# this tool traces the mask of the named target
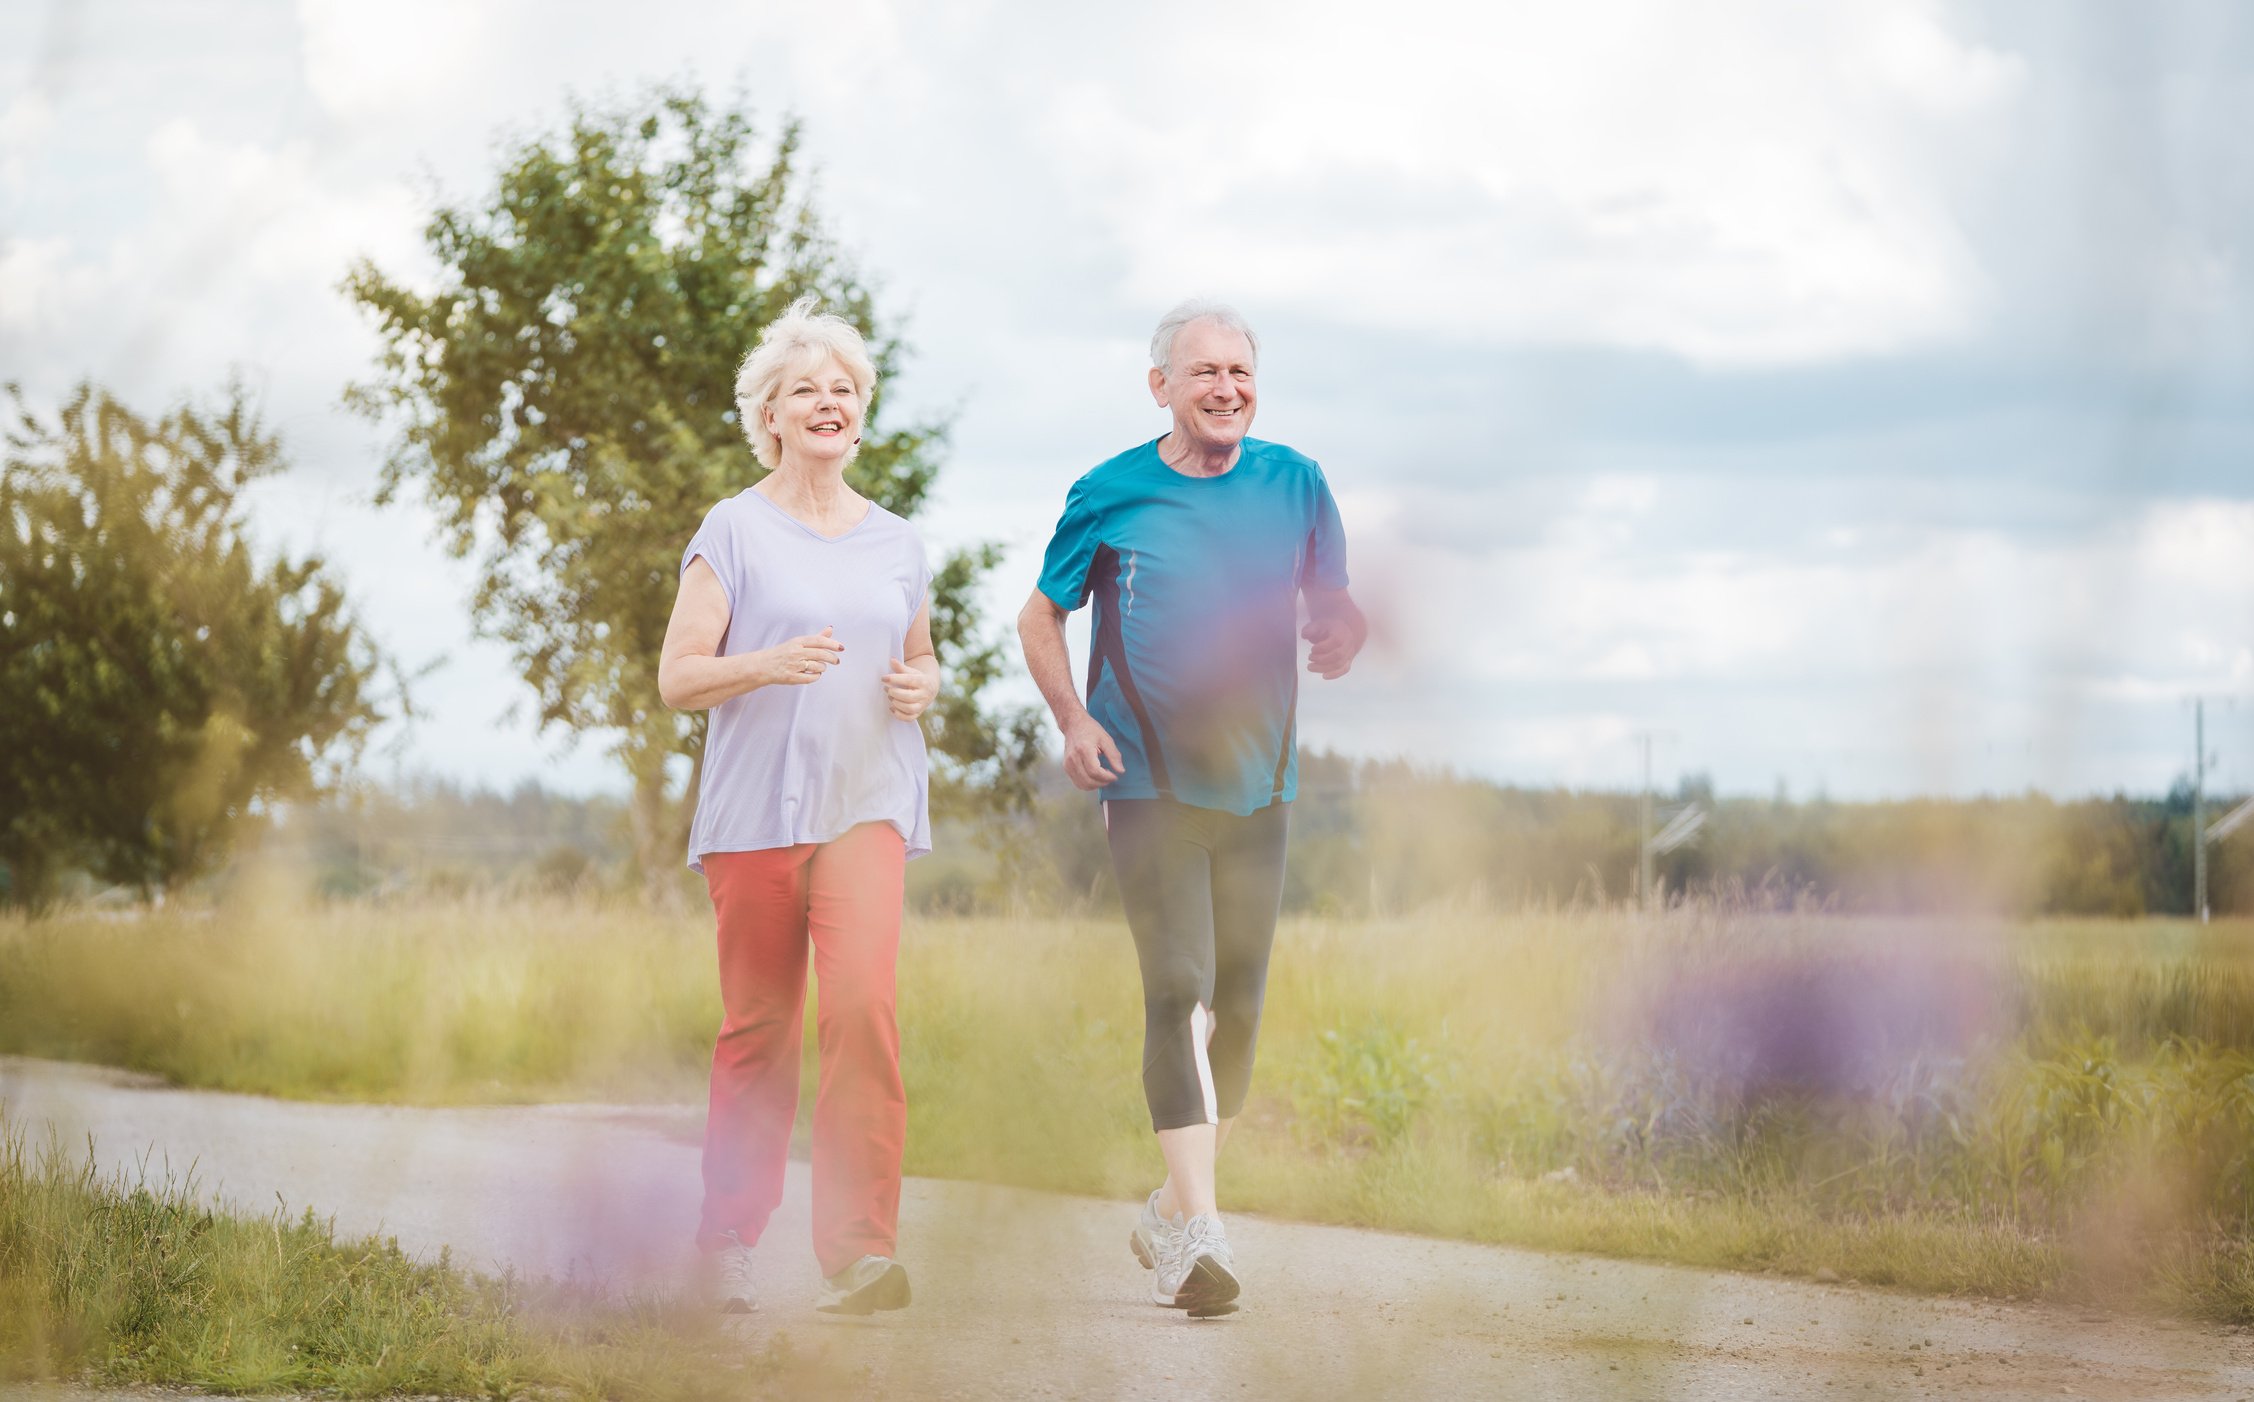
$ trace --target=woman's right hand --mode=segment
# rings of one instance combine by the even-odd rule
[[[834,637],[832,628],[825,627],[820,634],[799,637],[759,653],[759,685],[807,685],[817,680],[842,659],[843,643]]]

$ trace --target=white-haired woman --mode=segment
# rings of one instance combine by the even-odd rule
[[[929,851],[926,754],[917,720],[935,698],[939,672],[929,629],[929,571],[920,539],[908,522],[856,493],[845,481],[877,379],[859,332],[804,298],[770,324],[741,367],[735,393],[742,424],[766,476],[712,508],[683,555],[679,591],[659,660],[659,692],[669,707],[712,711],[688,862],[705,876],[715,906],[724,1015],[713,1058],[703,1165],[705,1194],[698,1236],[724,1310],[752,1309],[751,1253],[780,1198],[798,1093],[801,1031],[809,950],[821,984],[816,1031],[821,1065],[813,1128],[813,1237],[825,1282],[818,1308],[847,1314],[902,1307],[910,1298],[906,1272],[893,1260],[905,1116],[893,998],[905,860]]]

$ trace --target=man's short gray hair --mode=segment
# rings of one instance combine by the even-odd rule
[[[1170,373],[1173,346],[1179,331],[1196,322],[1211,321],[1242,334],[1249,344],[1256,368],[1259,352],[1259,338],[1242,314],[1226,303],[1204,298],[1192,298],[1177,305],[1160,319],[1151,341],[1151,355],[1153,366],[1163,373]]]

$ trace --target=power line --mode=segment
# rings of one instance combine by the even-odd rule
[[[2205,840],[2209,843],[2218,842],[2254,818],[2254,798],[2250,798],[2206,830]]]

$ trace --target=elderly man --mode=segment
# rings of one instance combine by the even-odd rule
[[[1154,1274],[1153,1300],[1201,1316],[1233,1311],[1240,1286],[1215,1199],[1214,1158],[1246,1098],[1283,878],[1288,808],[1296,793],[1297,637],[1312,642],[1306,668],[1328,679],[1346,673],[1367,632],[1348,593],[1343,526],[1317,463],[1289,448],[1247,437],[1256,407],[1257,338],[1243,318],[1225,305],[1191,301],[1166,314],[1152,339],[1151,395],[1172,417],[1171,431],[1098,465],[1074,484],[1018,627],[1028,665],[1064,736],[1066,772],[1080,789],[1100,791],[1114,866],[1140,962],[1146,1014],[1143,1084],[1168,1177],[1146,1202],[1130,1243]],[[1095,596],[1086,704],[1075,692],[1062,620]],[[1296,632],[1301,595],[1311,621]]]

